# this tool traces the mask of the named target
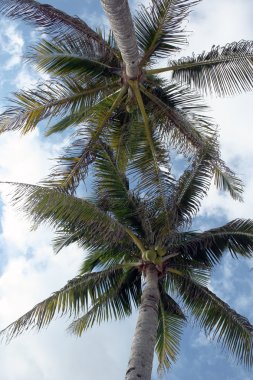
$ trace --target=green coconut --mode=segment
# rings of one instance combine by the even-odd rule
[[[166,248],[162,247],[157,247],[156,250],[158,256],[161,257],[165,256],[166,254]]]
[[[145,257],[147,261],[155,262],[153,261],[156,259],[157,255],[156,251],[153,249],[149,249],[151,250],[147,250],[145,253]]]

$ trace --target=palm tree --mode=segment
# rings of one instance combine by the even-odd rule
[[[144,174],[146,154],[143,144],[132,144],[131,157],[126,168],[122,169],[115,153],[108,144],[101,142],[93,167],[95,181],[94,188],[87,200],[64,193],[61,189],[25,184],[15,184],[14,204],[19,204],[36,225],[46,222],[56,228],[55,247],[57,251],[74,242],[89,250],[79,274],[62,288],[40,303],[1,332],[2,337],[9,340],[30,328],[42,328],[49,324],[57,313],[61,316],[67,314],[75,319],[68,329],[79,336],[89,327],[111,319],[121,319],[129,316],[134,308],[138,308],[139,313],[126,376],[127,380],[141,378],[148,380],[151,376],[154,351],[157,353],[160,371],[170,367],[177,357],[182,330],[187,320],[186,314],[191,314],[208,335],[212,336],[239,361],[249,368],[253,363],[253,327],[248,320],[234,311],[223,301],[207,288],[212,268],[220,262],[225,252],[229,252],[233,258],[253,256],[253,220],[237,219],[217,228],[201,232],[190,230],[192,220],[199,209],[201,200],[207,193],[214,174],[211,145],[197,154],[177,181],[165,169],[161,174],[161,181],[157,182],[152,170]],[[163,198],[160,188],[163,183]]]
[[[157,59],[166,57],[170,58],[184,46],[187,41],[187,34],[184,29],[184,22],[191,9],[199,1],[189,0],[156,0],[147,8],[143,7],[137,12],[133,24],[127,1],[102,0],[102,3],[112,24],[113,36],[111,32],[105,37],[101,31],[94,31],[84,22],[78,18],[69,16],[49,5],[43,5],[33,0],[0,0],[0,13],[12,18],[20,18],[42,29],[49,36],[31,48],[27,58],[38,69],[50,74],[50,81],[40,84],[32,90],[16,92],[10,107],[1,115],[0,126],[2,131],[19,130],[23,133],[31,131],[44,119],[56,119],[55,124],[48,126],[47,135],[68,129],[75,130],[71,144],[66,149],[46,182],[59,187],[73,194],[80,181],[84,179],[95,158],[99,139],[108,141],[118,148],[118,157],[125,157],[127,150],[127,139],[135,140],[136,124],[145,129],[145,138],[149,144],[150,162],[159,181],[159,174],[157,145],[154,141],[158,136],[168,142],[167,150],[172,146],[179,152],[186,156],[204,148],[215,133],[216,126],[204,113],[206,108],[201,99],[189,86],[204,93],[214,93],[219,96],[235,94],[252,89],[253,77],[252,63],[253,53],[252,41],[235,42],[224,47],[213,47],[211,51],[188,58],[182,58],[176,61],[171,59],[168,67],[160,69],[152,67]],[[238,194],[233,187],[233,180],[230,172],[221,160],[218,152],[214,153],[213,162],[216,167],[217,181],[228,189],[233,197],[238,198]],[[163,79],[157,74],[170,70],[172,79]],[[129,31],[125,39],[125,30]],[[124,30],[120,29],[124,24]]]

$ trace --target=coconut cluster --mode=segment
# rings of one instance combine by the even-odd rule
[[[155,247],[150,249],[149,249],[144,252],[143,254],[143,258],[146,262],[147,261],[151,262],[155,264],[160,264],[161,262],[162,257],[166,255],[166,249],[162,247]]]

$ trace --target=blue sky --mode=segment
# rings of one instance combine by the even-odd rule
[[[101,325],[88,332],[79,339],[69,335],[65,330],[68,324],[68,320],[56,320],[48,329],[37,334],[34,332],[23,335],[7,346],[2,345],[0,349],[1,380],[37,380],[102,379],[107,380],[124,378],[136,318],[134,314],[129,320]],[[0,238],[0,328],[5,326],[76,275],[84,253],[73,245],[57,256],[53,254],[50,244],[52,233],[48,228],[44,227],[34,232],[29,232],[29,223],[10,205],[9,190],[3,187],[0,208],[1,219]],[[235,203],[227,195],[221,194],[213,189],[203,203],[198,221],[198,227],[203,229],[215,226],[237,217],[253,217],[253,188],[252,109],[253,94],[246,94],[233,98],[208,100],[213,109],[213,115],[219,124],[223,158],[238,172],[245,182],[245,203]],[[189,45],[181,55],[187,55],[194,51],[208,50],[215,44],[224,45],[228,42],[244,39],[252,39],[253,31],[252,23],[253,5],[251,0],[203,0],[194,10],[190,17],[188,29],[193,32]],[[46,176],[51,165],[50,159],[58,154],[65,142],[65,138],[44,139],[41,132],[38,130],[31,134],[21,138],[18,134],[3,134],[0,139],[0,179],[35,183]],[[251,374],[233,363],[215,342],[211,342],[191,323],[184,333],[179,360],[164,378],[174,380],[192,379],[197,380],[231,379],[236,380],[248,380],[252,378]],[[40,78],[30,67],[25,65],[21,59],[29,42],[36,38],[36,34],[23,24],[0,18],[0,110],[6,103],[5,98],[18,89],[31,86]],[[253,272],[249,270],[253,265],[253,261],[237,262],[226,256],[222,264],[215,272],[210,285],[212,290],[239,312],[246,316],[253,322]],[[48,3],[83,18],[92,26],[107,24],[98,0],[47,1]],[[132,0],[131,4],[135,6],[137,2]],[[157,379],[155,370],[153,380]]]

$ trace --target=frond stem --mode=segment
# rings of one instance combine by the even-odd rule
[[[184,69],[188,69],[195,68],[201,66],[205,66],[217,64],[234,61],[236,60],[240,60],[243,58],[247,58],[252,59],[252,54],[246,54],[244,55],[238,55],[237,57],[233,56],[221,57],[211,60],[206,60],[195,62],[189,62],[181,63],[179,64],[161,68],[153,69],[146,70],[146,74],[150,75],[159,74],[164,72],[173,71],[178,71]]]
[[[170,224],[168,219],[167,212],[166,202],[164,198],[164,195],[161,183],[160,182],[160,170],[159,165],[157,161],[156,153],[152,137],[149,120],[147,115],[140,90],[138,81],[129,80],[128,82],[132,89],[136,97],[137,102],[141,112],[144,123],[144,126],[148,142],[150,147],[154,162],[155,169],[157,176],[158,184],[159,182],[160,192],[162,197],[162,201],[164,209],[166,213],[166,217],[168,225]]]
[[[142,253],[144,253],[146,249],[145,248],[143,244],[139,238],[127,227],[125,227],[125,229],[126,233],[130,236],[135,245],[139,248]]]

